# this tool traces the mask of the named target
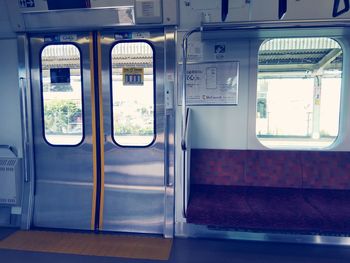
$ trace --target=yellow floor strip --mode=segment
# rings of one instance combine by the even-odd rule
[[[168,239],[152,237],[123,236],[107,234],[79,233],[56,232],[42,231],[18,231],[0,242],[0,249],[6,249],[55,253],[73,254],[95,256],[116,257],[137,259],[160,260],[169,260],[172,244],[172,239]]]

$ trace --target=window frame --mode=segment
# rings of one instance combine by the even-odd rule
[[[154,144],[157,139],[157,114],[156,116],[157,108],[156,91],[157,76],[156,71],[157,73],[156,66],[156,51],[151,41],[143,39],[130,39],[126,40],[118,40],[112,44],[109,53],[109,72],[110,72],[109,76],[110,82],[110,95],[111,129],[111,136],[113,143],[119,147],[124,148],[148,148]],[[149,144],[145,145],[123,145],[117,142],[115,138],[114,131],[114,120],[113,101],[114,103],[113,96],[113,60],[112,53],[114,48],[119,44],[123,44],[124,43],[147,43],[152,50],[153,54],[152,58],[153,68],[153,126],[153,139]]]
[[[46,44],[42,46],[39,52],[39,56],[40,90],[41,103],[42,131],[42,136],[45,142],[52,147],[78,147],[84,142],[85,138],[85,116],[84,89],[84,82],[83,69],[82,71],[83,66],[83,62],[82,51],[78,44],[74,42],[52,42]],[[45,48],[49,47],[50,46],[54,46],[57,45],[72,45],[78,49],[80,57],[80,65],[81,87],[81,95],[82,117],[82,127],[81,140],[76,144],[54,144],[48,141],[46,137],[45,126],[44,92],[43,81],[42,54]],[[94,73],[89,73],[92,74]]]
[[[257,67],[255,98],[255,108],[254,131],[255,137],[259,144],[268,150],[290,150],[303,151],[307,150],[316,151],[327,151],[332,150],[339,144],[339,140],[341,137],[342,118],[342,114],[344,90],[344,69],[345,67],[344,58],[346,51],[344,44],[338,37],[324,35],[315,35],[311,36],[299,35],[293,36],[295,35],[279,36],[267,37],[263,39],[259,45],[257,52]],[[314,38],[325,38],[330,39],[336,42],[339,46],[342,52],[343,56],[341,70],[340,96],[339,100],[338,117],[338,130],[337,134],[331,144],[324,146],[304,146],[300,145],[286,146],[270,146],[262,142],[258,136],[257,131],[257,111],[258,93],[259,71],[259,60],[260,50],[263,45],[272,40],[281,39],[287,39],[285,38],[291,39]]]

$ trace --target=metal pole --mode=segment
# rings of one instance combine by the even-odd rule
[[[198,27],[193,29],[189,31],[184,35],[182,49],[182,114],[181,137],[182,158],[183,188],[183,215],[186,219],[186,212],[187,202],[186,198],[187,194],[186,195],[187,187],[187,179],[186,154],[187,150],[186,141],[186,131],[187,119],[186,90],[186,84],[187,58],[188,44],[188,40],[191,35],[196,32],[200,32],[204,29],[202,27]]]

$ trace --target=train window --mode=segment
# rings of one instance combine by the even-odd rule
[[[53,44],[45,47],[41,53],[41,71],[42,91],[43,107],[44,135],[45,139],[49,144],[56,145],[78,145],[83,139],[82,87],[81,66],[81,57],[79,49],[74,44]]]
[[[257,137],[262,144],[271,148],[323,148],[331,146],[338,136],[340,107],[340,98],[342,82],[342,74],[343,54],[341,46],[335,40],[328,38],[282,38],[265,41],[260,47],[259,52],[257,99],[257,108],[256,131]]]
[[[154,89],[155,85],[154,76],[154,64],[153,60],[154,56],[152,47],[148,43],[139,41],[134,42],[121,42],[116,44],[113,48],[111,53],[112,75],[112,100],[113,138],[116,144],[123,146],[135,146],[144,147],[149,145],[155,140],[155,120],[154,116],[155,108]]]

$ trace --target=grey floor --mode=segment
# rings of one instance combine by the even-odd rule
[[[178,238],[174,240],[171,256],[168,262],[177,263],[204,263],[208,262],[221,263],[263,263],[267,262],[272,263],[307,263],[314,262],[321,263],[325,262],[350,263],[350,247],[311,245],[281,244],[277,243],[244,242],[221,240],[187,239],[180,239]],[[12,262],[37,263],[68,263],[73,262],[96,263],[122,263],[161,262],[163,261],[133,260],[114,258],[86,256],[46,253],[39,253],[20,251],[4,250],[0,250],[0,263]],[[13,229],[0,228],[0,239],[4,238],[13,232]]]

